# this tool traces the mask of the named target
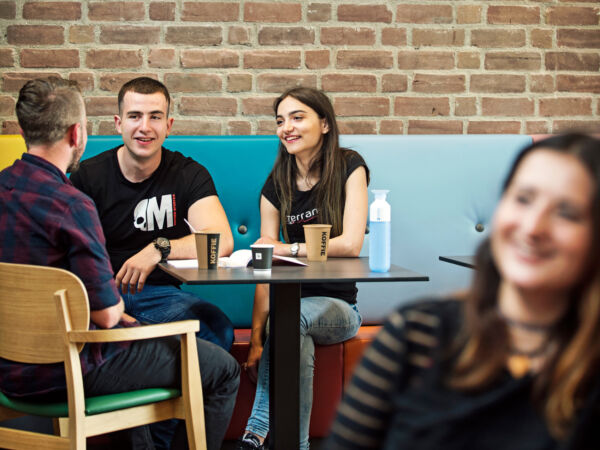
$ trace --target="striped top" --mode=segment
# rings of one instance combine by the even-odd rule
[[[454,343],[463,323],[462,302],[454,300],[432,300],[406,306],[392,313],[357,367],[351,382],[346,390],[326,448],[331,450],[394,449],[509,449],[600,448],[600,433],[594,423],[600,423],[597,413],[591,413],[600,402],[598,392],[592,394],[582,414],[583,419],[578,423],[573,437],[561,446],[550,436],[543,419],[531,402],[532,377],[513,378],[507,370],[487,389],[474,393],[457,392],[447,387],[445,382],[459,349]]]

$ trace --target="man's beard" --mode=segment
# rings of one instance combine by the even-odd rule
[[[77,147],[73,152],[71,160],[67,168],[66,172],[69,173],[76,171],[79,167],[80,160],[84,150],[83,142],[79,142],[81,143]]]

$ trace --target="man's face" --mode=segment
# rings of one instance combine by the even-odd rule
[[[132,158],[140,162],[160,158],[160,150],[172,127],[173,119],[168,117],[168,107],[167,100],[162,93],[144,94],[128,91],[123,98],[120,115],[115,116],[115,123],[116,129],[122,136],[127,153]]]

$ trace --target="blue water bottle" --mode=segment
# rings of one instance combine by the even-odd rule
[[[372,190],[375,198],[370,207],[369,248],[369,265],[372,272],[388,272],[391,262],[391,209],[390,205],[386,200],[386,196],[389,190]]]

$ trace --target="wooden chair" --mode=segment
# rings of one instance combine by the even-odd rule
[[[199,321],[189,320],[164,324],[106,330],[89,330],[90,315],[87,291],[79,278],[66,270],[40,266],[0,263],[0,357],[19,362],[37,364],[63,362],[65,367],[68,402],[51,404],[20,401],[0,394],[0,421],[24,415],[37,415],[55,418],[55,428],[60,435],[45,434],[0,427],[0,448],[19,449],[85,449],[87,437],[173,418],[185,419],[190,449],[206,449],[202,392],[195,334],[199,327]],[[147,389],[117,394],[85,398],[79,355],[84,343],[124,341],[162,337],[181,334],[181,348],[182,374],[181,389]]]

